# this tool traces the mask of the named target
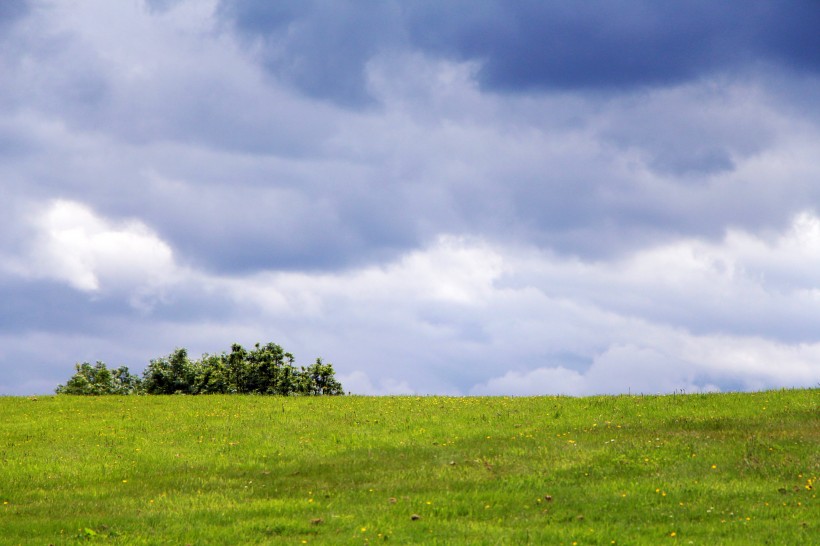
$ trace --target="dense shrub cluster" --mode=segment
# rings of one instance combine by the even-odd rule
[[[252,350],[247,350],[238,344],[232,345],[231,352],[214,355],[204,354],[200,360],[190,360],[185,348],[177,349],[167,356],[150,361],[141,378],[130,373],[125,366],[110,371],[102,361],[93,365],[85,363],[75,365],[76,372],[65,385],[59,385],[55,391],[59,394],[79,394],[90,395],[113,394],[224,394],[235,393],[289,395],[343,395],[343,387],[335,378],[335,373],[331,364],[326,364],[319,358],[310,366],[296,368],[292,354],[286,352],[278,345],[271,343],[263,346],[257,343]]]
[[[115,394],[137,394],[142,392],[142,382],[139,377],[131,374],[125,366],[110,371],[103,362],[98,361],[95,365],[84,363],[75,365],[76,374],[64,385],[59,385],[55,391],[59,394],[83,394],[92,395]]]

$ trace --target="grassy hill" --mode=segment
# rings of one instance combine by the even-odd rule
[[[0,398],[0,535],[2,544],[71,544],[83,541],[122,544],[373,544],[377,543],[474,544],[815,544],[820,533],[820,511],[816,497],[820,467],[820,389],[735,394],[569,398],[328,397],[174,396]]]

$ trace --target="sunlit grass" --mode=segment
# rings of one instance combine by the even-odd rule
[[[324,397],[294,398],[239,396],[68,397],[0,398],[0,535],[2,544],[68,544],[84,541],[130,544],[358,544],[379,542],[445,544],[810,544],[820,532],[816,489],[820,466],[820,389],[743,394],[569,398]]]

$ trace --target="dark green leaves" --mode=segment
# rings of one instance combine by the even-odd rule
[[[168,356],[151,360],[143,373],[143,378],[131,375],[125,366],[110,371],[102,361],[93,366],[87,363],[75,365],[76,373],[64,386],[60,385],[55,391],[59,394],[100,395],[105,394],[229,394],[235,393],[279,395],[337,395],[344,394],[342,386],[335,378],[335,373],[331,364],[325,364],[319,357],[311,366],[296,368],[292,354],[286,352],[278,345],[270,343],[263,346],[257,343],[252,350],[248,351],[238,344],[233,344],[230,352],[217,355],[204,354],[200,360],[190,360],[185,348],[177,348]]]

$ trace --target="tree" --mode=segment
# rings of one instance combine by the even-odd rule
[[[142,392],[142,385],[140,379],[130,373],[127,367],[123,366],[113,371],[109,370],[104,362],[99,361],[93,366],[87,362],[75,364],[75,373],[65,385],[58,385],[55,393],[62,394],[91,395],[118,394],[133,394]]]
[[[231,353],[227,355],[227,363],[229,382],[235,388],[234,392],[241,393],[245,393],[249,392],[247,383],[249,374],[248,371],[247,352],[239,343],[234,343],[231,348]]]
[[[324,364],[321,358],[317,358],[314,364],[301,370],[300,394],[313,395],[339,395],[344,394],[342,386],[335,378],[335,373],[331,364]]]
[[[293,355],[284,351],[282,347],[271,342],[262,347],[258,342],[246,356],[247,363],[246,370],[249,375],[247,387],[249,392],[264,394],[290,394],[292,387],[289,377],[293,374]]]
[[[143,375],[143,382],[146,394],[195,394],[194,382],[195,372],[194,367],[188,358],[186,348],[178,348],[167,357],[151,360]]]
[[[111,394],[123,395],[134,394],[143,394],[143,389],[142,380],[137,376],[131,374],[126,366],[121,366],[115,370],[111,375],[111,382],[112,390]]]
[[[205,354],[200,361],[194,362],[194,392],[197,394],[224,394],[235,393],[236,391],[231,385],[228,371],[226,355],[224,353],[221,355],[211,355]]]

